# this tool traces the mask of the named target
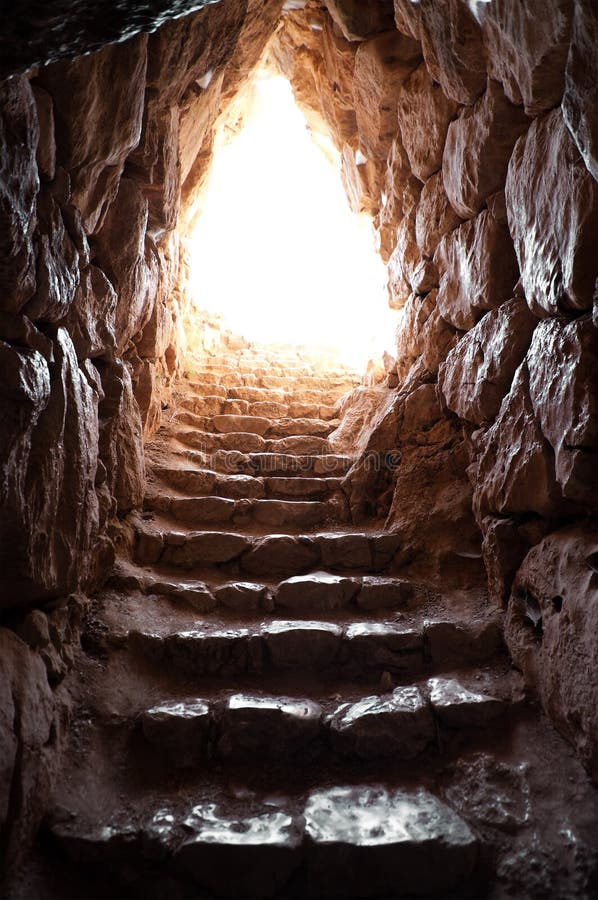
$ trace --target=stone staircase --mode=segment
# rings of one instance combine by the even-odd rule
[[[39,863],[47,897],[473,897],[540,896],[544,875],[558,896],[586,896],[579,877],[579,854],[595,852],[596,807],[583,770],[526,694],[503,649],[499,615],[487,606],[482,588],[474,592],[413,582],[402,577],[396,560],[402,536],[384,531],[380,522],[359,530],[351,522],[341,483],[353,460],[335,452],[328,439],[338,423],[339,400],[359,380],[349,369],[283,348],[276,353],[247,348],[202,366],[180,385],[179,396],[147,451],[149,484],[143,512],[134,519],[134,537],[95,605],[78,662],[70,746],[47,830],[50,863]],[[570,810],[566,824],[556,818],[556,810]]]

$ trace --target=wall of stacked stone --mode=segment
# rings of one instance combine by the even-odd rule
[[[464,0],[394,0],[394,4],[327,0],[307,3],[280,34],[275,58],[294,83],[298,98],[332,133],[342,154],[344,177],[352,205],[375,216],[381,254],[388,263],[390,305],[399,311],[396,399],[373,423],[369,449],[395,451],[394,497],[384,478],[358,461],[347,481],[355,516],[364,515],[384,488],[389,501],[387,524],[405,534],[407,563],[472,576],[480,545],[492,602],[506,606],[506,638],[513,655],[562,731],[573,741],[594,774],[598,775],[598,722],[596,697],[598,598],[596,579],[598,407],[598,10],[590,0],[554,0],[521,4],[503,0],[469,3]]]
[[[280,14],[282,0],[227,0],[168,23],[152,35],[141,34],[83,56],[35,68],[0,82],[0,622],[0,698],[0,854],[14,862],[42,814],[66,721],[68,698],[62,697],[60,683],[72,660],[87,602],[81,592],[102,582],[110,568],[119,520],[142,502],[145,480],[143,442],[158,424],[160,409],[179,366],[183,299],[179,285],[181,209],[186,208],[208,165],[216,118],[259,59]],[[72,28],[73,52],[77,51],[81,28]]]

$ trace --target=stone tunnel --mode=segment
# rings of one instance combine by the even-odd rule
[[[0,890],[9,898],[364,897],[593,898],[598,893],[598,97],[598,8],[594,0],[111,0],[49,0],[4,11],[0,47]],[[331,141],[351,212],[369,216],[388,279],[388,302],[397,322],[388,352],[361,371],[330,350],[247,338],[190,292],[188,239],[197,223],[222,127],[241,128],[253,80],[263,70],[286,78],[312,132]]]

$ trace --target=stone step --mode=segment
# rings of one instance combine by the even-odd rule
[[[431,749],[437,751],[448,742],[438,742],[439,731],[446,732],[448,740],[452,729],[462,731],[483,729],[505,714],[508,702],[489,694],[471,690],[454,677],[436,677],[415,685],[400,686],[389,692],[364,697],[327,701],[324,706],[315,698],[272,695],[259,691],[246,691],[164,701],[142,711],[138,717],[139,729],[148,745],[172,768],[194,768],[213,760],[260,764],[264,759],[291,766],[300,757],[354,759],[366,761],[388,759],[412,759]]]
[[[187,570],[234,562],[240,571],[251,576],[281,578],[305,574],[319,567],[329,571],[348,570],[364,573],[377,573],[389,569],[402,545],[400,535],[389,533],[365,532],[353,533],[319,532],[307,534],[254,536],[236,532],[214,531],[185,532],[162,530],[138,524],[134,551],[135,561],[142,565],[160,563]]]
[[[289,402],[286,397],[282,400],[260,400],[252,401],[245,399],[233,399],[209,395],[204,397],[194,396],[184,396],[178,399],[176,404],[186,410],[199,416],[232,415],[246,415],[276,419],[290,418],[295,419],[316,419],[326,422],[338,419],[338,409],[336,405],[321,405],[317,403],[305,403]]]
[[[177,423],[187,424],[202,432],[225,434],[232,433],[249,433],[258,435],[267,439],[273,439],[294,436],[313,436],[326,437],[338,427],[338,420],[330,420],[326,421],[315,418],[268,418],[260,416],[237,414],[208,415],[202,416],[198,415],[194,412],[186,411],[176,414]]]
[[[173,573],[121,563],[116,566],[110,582],[112,586],[127,590],[137,590],[148,595],[166,596],[201,612],[211,612],[218,608],[246,614],[291,610],[296,614],[352,608],[363,613],[400,612],[415,608],[418,589],[405,579],[370,575],[352,576],[340,576],[325,572],[315,572],[302,576],[295,576],[277,583],[254,581],[226,580],[221,583],[207,580],[179,577]]]
[[[151,475],[156,479],[180,491],[197,496],[211,495],[233,499],[263,499],[267,497],[273,499],[293,499],[300,498],[325,499],[341,490],[342,478],[278,477],[272,476],[260,477],[238,474],[223,474],[207,469],[189,469],[171,466],[152,466]]]
[[[395,622],[357,622],[336,617],[334,621],[318,619],[274,619],[258,622],[247,620],[240,624],[223,624],[218,621],[203,621],[190,630],[152,630],[132,628],[123,639],[131,651],[141,654],[152,664],[190,678],[211,676],[221,678],[282,672],[322,672],[322,678],[370,680],[385,677],[413,678],[421,675],[429,667],[465,666],[482,660],[487,663],[501,651],[500,635],[496,623],[486,622],[484,627],[473,628],[462,623],[448,622],[452,629],[446,631],[442,643],[435,641],[428,622],[411,627]]]
[[[221,388],[223,398],[234,400],[245,400],[252,403],[265,401],[289,404],[289,414],[292,416],[296,414],[292,407],[299,404],[304,405],[310,404],[314,405],[335,407],[339,399],[343,396],[343,392],[330,390],[310,389],[298,390],[292,386],[288,389],[274,388],[267,388],[243,385],[235,387]],[[212,389],[195,383],[193,389],[195,396],[201,397],[213,393]]]
[[[78,814],[60,810],[51,827],[53,842],[75,867],[89,866],[96,884],[109,875],[118,883],[121,878],[123,895],[148,896],[171,896],[165,885],[182,884],[183,896],[197,896],[197,892],[224,897],[271,898],[291,889],[293,896],[338,897],[461,896],[476,875],[480,843],[466,821],[423,786],[399,789],[361,783],[312,789],[305,799],[282,795],[274,799],[247,789],[241,798],[205,787],[200,799],[191,797],[181,805],[181,797],[169,795],[134,821],[115,803],[111,812],[105,801],[93,817],[92,808]]]
[[[208,467],[222,474],[239,474],[259,477],[266,476],[287,478],[310,477],[341,477],[349,471],[354,461],[352,457],[336,454],[245,453],[238,451],[217,450],[210,453],[192,450],[186,447],[179,452],[179,456],[200,468]]]
[[[203,391],[213,385],[217,385],[229,388],[258,388],[272,390],[279,390],[289,393],[300,393],[304,391],[314,391],[332,393],[338,396],[353,390],[359,383],[359,379],[317,377],[306,375],[282,374],[257,374],[252,371],[232,370],[228,372],[206,371],[195,373],[192,383],[194,389]]]
[[[174,422],[171,430],[178,440],[189,446],[204,452],[212,452],[218,450],[237,450],[244,453],[278,453],[302,455],[319,454],[329,454],[331,449],[326,438],[307,435],[298,435],[284,438],[266,439],[257,434],[249,432],[235,432],[220,434],[202,431],[196,429],[190,430],[185,425],[179,426]]]
[[[146,494],[143,508],[166,515],[176,522],[188,526],[198,526],[202,524],[232,524],[239,527],[253,523],[273,527],[308,528],[349,521],[349,511],[346,504],[332,500],[327,501],[266,499],[230,499],[218,496],[179,497],[160,492]]]

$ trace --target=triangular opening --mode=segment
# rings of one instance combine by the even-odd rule
[[[343,358],[360,369],[391,347],[396,315],[387,307],[386,270],[375,247],[371,217],[351,211],[341,179],[341,156],[327,136],[311,132],[287,79],[265,67],[260,70],[219,131],[210,175],[203,195],[197,225],[188,242],[190,273],[189,292],[198,308],[224,314],[227,326],[251,341],[315,345],[337,348]]]

